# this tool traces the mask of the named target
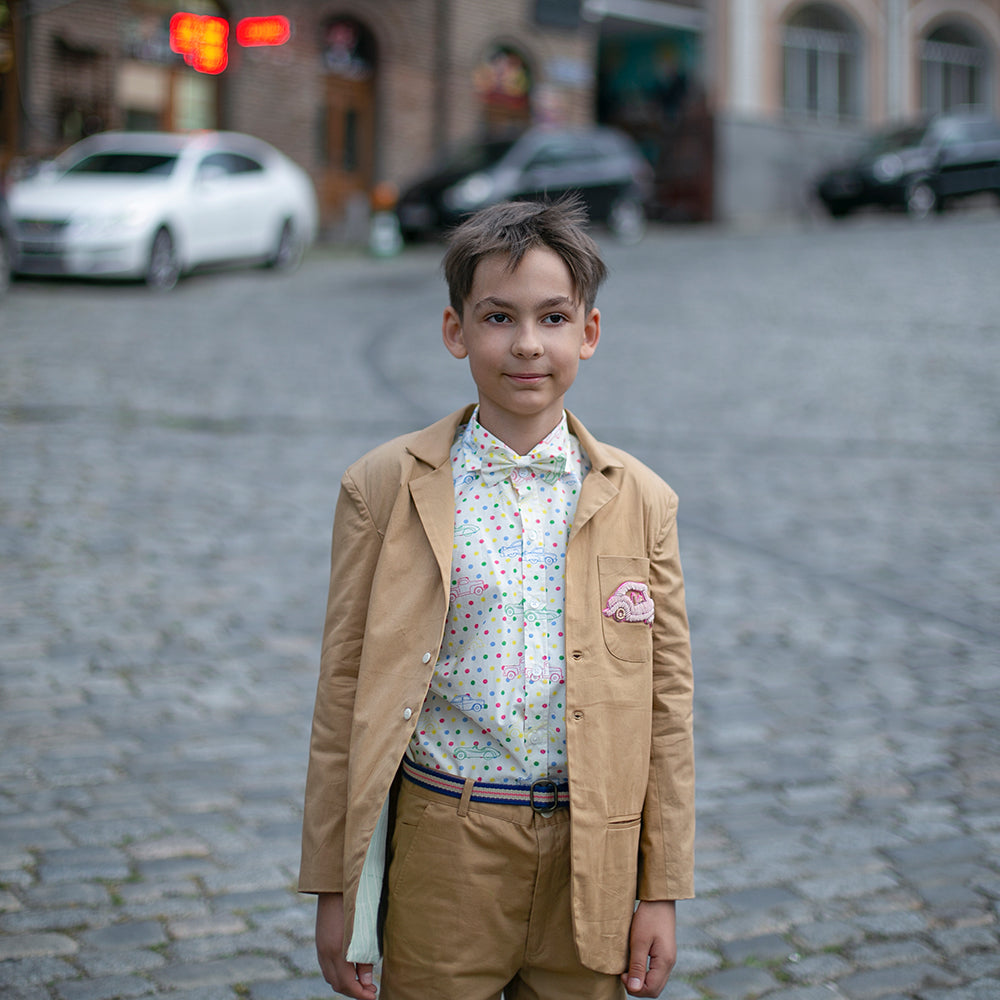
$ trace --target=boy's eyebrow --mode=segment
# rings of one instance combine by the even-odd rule
[[[555,308],[576,307],[576,301],[567,296],[559,295],[538,302],[532,308],[539,310]],[[508,310],[513,310],[517,309],[517,304],[507,301],[495,296],[487,296],[472,305],[474,309],[480,309],[486,307]]]

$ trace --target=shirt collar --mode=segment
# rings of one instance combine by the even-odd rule
[[[479,407],[476,406],[466,425],[459,432],[459,446],[458,465],[465,471],[478,470],[482,465],[484,455],[504,456],[512,462],[519,457],[516,452],[485,429],[478,421]],[[571,474],[581,479],[584,461],[579,443],[569,432],[567,416],[564,410],[560,423],[527,455],[533,456],[564,455],[566,460],[564,475]]]

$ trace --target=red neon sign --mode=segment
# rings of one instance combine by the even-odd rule
[[[285,17],[276,15],[274,16],[252,17],[243,18],[239,21],[236,28],[236,37],[239,44],[244,47],[267,46],[280,46],[289,40],[291,32],[289,20]]]
[[[199,72],[210,74],[220,74],[228,64],[228,44],[229,26],[226,19],[181,12],[171,16],[169,36],[171,49],[184,57],[186,63]]]

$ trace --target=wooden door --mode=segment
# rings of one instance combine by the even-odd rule
[[[345,206],[352,197],[360,194],[367,198],[374,182],[374,105],[373,84],[371,79],[349,79],[332,75],[326,80],[326,163],[320,186],[321,208],[325,219],[336,220],[343,216]]]

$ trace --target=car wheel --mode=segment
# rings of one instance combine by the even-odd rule
[[[626,244],[638,243],[644,237],[646,226],[646,216],[644,208],[640,200],[633,196],[626,195],[616,200],[611,208],[607,223],[610,230],[619,241]]]
[[[912,217],[918,219],[926,218],[937,207],[938,199],[933,187],[926,181],[921,180],[914,183],[910,188],[907,194],[906,207],[908,214]]]
[[[176,284],[181,274],[181,266],[173,238],[167,228],[160,228],[153,239],[145,279],[147,285],[151,288],[162,291],[171,290]]]
[[[303,241],[299,237],[295,225],[291,219],[286,219],[283,223],[273,251],[267,262],[267,266],[279,271],[293,271],[301,261],[304,251]]]

